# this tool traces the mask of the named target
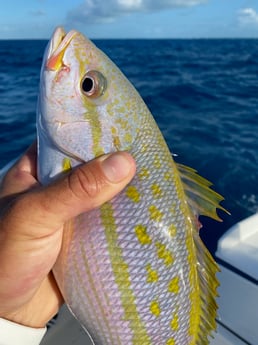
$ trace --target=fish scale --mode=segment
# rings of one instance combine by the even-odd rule
[[[67,34],[59,27],[49,44],[43,63],[37,128],[39,145],[38,160],[39,179],[45,185],[61,174],[67,172],[83,162],[102,154],[122,150],[130,151],[136,161],[137,172],[130,184],[114,198],[97,209],[84,213],[65,224],[62,248],[54,269],[55,278],[69,308],[82,325],[89,333],[95,345],[195,345],[208,344],[210,333],[215,329],[216,301],[216,288],[218,284],[216,277],[217,266],[199,238],[197,216],[200,212],[218,220],[216,212],[222,197],[209,188],[210,183],[197,175],[193,169],[175,164],[161,133],[149,111],[135,89],[111,61],[88,40],[75,30]],[[93,91],[83,90],[83,79],[92,78]]]

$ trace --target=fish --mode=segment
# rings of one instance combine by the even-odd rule
[[[67,32],[58,26],[49,42],[42,63],[37,118],[38,152],[38,179],[45,186],[81,164],[108,153],[126,150],[135,158],[137,168],[136,175],[123,191],[102,206],[82,214],[66,223],[61,250],[53,270],[55,278],[66,303],[73,314],[91,338],[94,345],[209,345],[213,332],[216,328],[218,273],[218,266],[199,237],[200,224],[198,220],[199,214],[221,221],[216,209],[226,210],[221,206],[222,196],[211,189],[211,183],[191,168],[175,162],[161,132],[147,106],[137,91],[116,65],[83,34],[75,30]]]

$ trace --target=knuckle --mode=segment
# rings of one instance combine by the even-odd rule
[[[100,193],[106,182],[103,176],[95,169],[88,164],[87,169],[84,167],[78,167],[69,177],[68,181],[70,190],[77,198],[81,199],[85,199],[85,196],[90,199],[93,199]]]

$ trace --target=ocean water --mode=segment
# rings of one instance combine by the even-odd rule
[[[94,42],[111,57],[136,87],[152,112],[167,141],[172,153],[179,155],[175,159],[198,170],[200,174],[213,182],[215,190],[226,198],[222,205],[231,212],[231,216],[221,214],[224,220],[222,224],[205,218],[201,219],[203,226],[200,234],[212,253],[216,250],[217,242],[220,237],[231,225],[258,211],[258,40],[98,40]],[[0,168],[23,152],[35,137],[35,119],[40,67],[46,41],[38,40],[14,41],[0,41]]]

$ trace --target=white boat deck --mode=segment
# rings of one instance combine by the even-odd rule
[[[238,223],[231,228],[227,232],[220,240],[218,244],[218,248],[216,256],[222,260],[258,281],[258,214],[256,214]]]
[[[232,331],[232,336],[236,334],[241,344],[258,345],[258,214],[256,214],[238,223],[228,230],[219,241],[216,256],[221,261],[221,271],[219,278],[221,285],[219,289],[220,298],[218,299],[219,307],[219,322],[227,329]],[[238,344],[235,340],[228,344]],[[219,342],[215,342],[210,345],[219,345]]]

